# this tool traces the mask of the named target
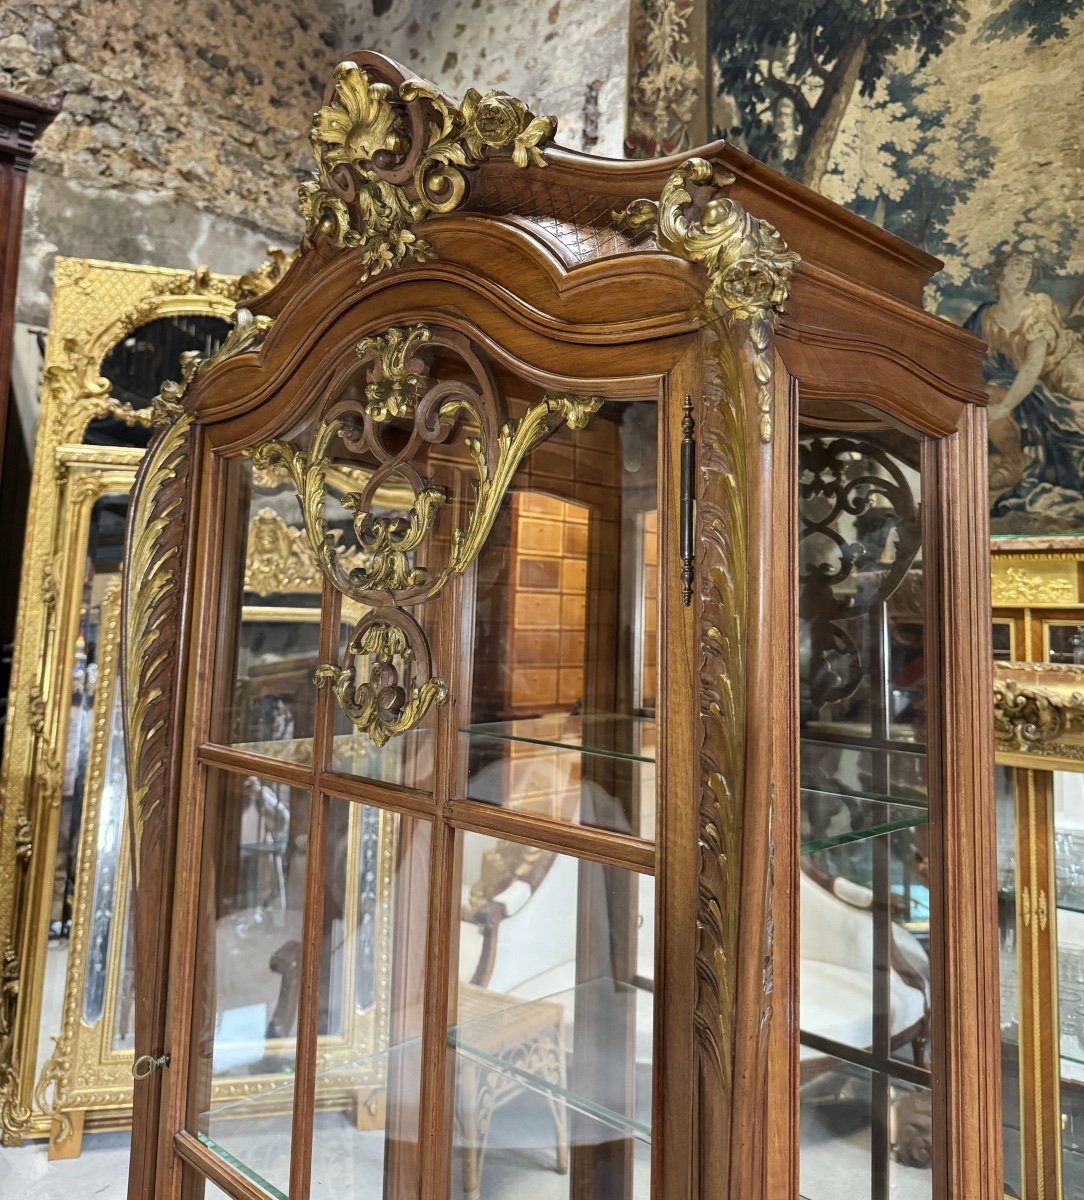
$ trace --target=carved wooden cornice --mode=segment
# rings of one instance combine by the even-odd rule
[[[59,92],[43,100],[0,88],[0,157],[13,160],[15,170],[26,172],[34,155],[35,141],[59,114],[63,97]]]

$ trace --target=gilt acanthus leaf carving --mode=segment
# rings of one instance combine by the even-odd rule
[[[673,172],[665,184],[659,200],[639,199],[613,217],[630,229],[653,228],[660,249],[704,267],[708,281],[698,314],[710,325],[720,306],[732,319],[746,323],[761,441],[770,441],[772,432],[771,411],[772,392],[771,331],[789,296],[791,279],[800,261],[771,223],[750,214],[739,202],[718,192],[732,184],[735,178],[702,158],[692,157]],[[698,202],[690,189],[708,190],[711,198]]]
[[[310,137],[316,164],[315,174],[299,187],[298,207],[311,232],[319,230],[335,247],[360,251],[362,270],[359,282],[406,263],[428,261],[433,255],[432,245],[412,228],[431,215],[451,212],[462,204],[467,192],[467,175],[492,151],[509,151],[516,166],[547,166],[539,147],[551,140],[557,127],[554,117],[536,117],[522,101],[496,90],[483,94],[469,88],[460,105],[427,81],[410,78],[395,88],[351,61],[335,68],[333,97],[315,115]]]

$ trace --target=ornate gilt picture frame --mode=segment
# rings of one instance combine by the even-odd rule
[[[274,250],[268,265],[240,279],[198,271],[175,271],[85,260],[58,259],[20,599],[19,639],[13,668],[9,724],[2,775],[3,807],[0,823],[0,950],[4,954],[0,1005],[0,1128],[5,1145],[47,1135],[52,1158],[78,1156],[84,1128],[122,1128],[131,1117],[133,1050],[127,793],[119,702],[120,574],[99,576],[93,597],[87,586],[88,547],[97,504],[110,501],[122,512],[145,450],[138,446],[87,444],[94,423],[104,419],[149,432],[153,408],[132,406],[103,378],[103,363],[114,348],[129,344],[138,330],[161,318],[220,318],[224,338],[238,302],[266,290],[282,272],[287,256]],[[302,534],[264,512],[253,519],[244,574],[247,594],[320,592],[321,578]],[[374,999],[366,1010],[343,1002],[338,1027],[321,1041],[327,1067],[368,1053],[383,1037],[380,997],[388,969],[375,962]],[[81,789],[69,918],[63,922],[68,956],[57,956],[53,913],[62,802],[78,757]],[[347,832],[347,879],[359,880],[361,855],[369,854],[380,947],[379,913],[387,913],[393,866],[387,829],[363,829],[359,813]],[[72,664],[84,661],[88,611],[94,615],[93,696],[77,722],[72,696]],[[223,1080],[223,1099],[266,1093],[273,1105],[281,1076]],[[245,605],[241,620],[311,622],[319,610]],[[329,1078],[326,1102],[363,1108],[373,1097],[335,1089]],[[354,987],[350,963],[343,968],[343,997]],[[347,908],[346,944],[358,907]]]

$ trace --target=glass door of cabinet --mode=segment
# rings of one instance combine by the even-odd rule
[[[198,737],[202,853],[192,1005],[194,1038],[186,1121],[175,1142],[199,1195],[225,1184],[239,1195],[310,1197],[445,1194],[470,1200],[544,1196],[646,1200],[652,1193],[655,938],[656,706],[661,559],[658,399],[618,400],[525,381],[458,332],[412,326],[361,340],[354,367],[309,425],[286,441],[213,460],[212,476],[253,533],[262,512],[281,518],[307,483],[288,472],[320,463],[323,504],[305,508],[329,551],[318,617],[305,638],[281,639],[272,600],[262,599],[262,642],[245,641],[244,522],[229,516],[207,535],[218,550],[210,593],[222,598],[197,651],[213,682],[207,733]],[[400,379],[385,352],[390,339],[407,346]],[[290,718],[267,699],[290,695]]]
[[[885,429],[854,434],[800,427],[798,469],[799,507],[800,721],[801,833],[799,979],[800,1192],[808,1200],[828,1200],[845,1192],[874,1200],[934,1195],[931,1049],[939,1035],[932,1005],[937,972],[938,904],[931,825],[937,801],[927,736],[930,674],[934,671],[925,510],[935,504],[919,441]]]

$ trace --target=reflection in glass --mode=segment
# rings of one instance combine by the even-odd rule
[[[1053,775],[1054,870],[1055,874],[1058,1011],[1060,1026],[1060,1059],[1062,1130],[1062,1179],[1064,1194],[1068,1199],[1084,1195],[1084,773],[1054,771]]]
[[[1047,646],[1046,661],[1079,665],[1084,665],[1084,625],[1080,624],[1056,622],[1047,622],[1045,627]]]
[[[416,1193],[420,1057],[426,909],[425,881],[431,829],[427,824],[366,806],[333,800],[329,809],[321,966],[321,993],[343,998],[345,1012],[321,1017],[323,1026],[345,1030],[344,1045],[325,1045],[317,1080],[310,1195],[316,1200],[329,1200],[345,1195],[404,1195]]]
[[[650,1186],[652,1034],[653,893],[630,872],[475,833],[463,833],[457,841],[464,895],[459,931],[459,992],[449,1043],[456,1051],[454,1194],[475,1200],[486,1197],[534,1197],[544,1185],[547,1196],[570,1196],[573,1177],[586,1195],[648,1197]]]
[[[1013,661],[1015,657],[1013,642],[1013,625],[1011,621],[994,620],[992,627],[993,656],[995,661]]]
[[[109,349],[102,360],[100,375],[110,382],[110,394],[113,400],[138,411],[148,408],[160,391],[163,380],[178,379],[182,353],[195,352],[206,360],[220,347],[230,330],[230,322],[220,317],[186,314],[157,318],[142,324]],[[154,431],[150,425],[134,425],[111,415],[89,421],[83,440],[88,444],[146,448]]]
[[[470,799],[653,840],[655,820],[655,644],[658,630],[656,403],[606,404],[585,431],[560,430],[522,466],[516,490],[507,496],[476,566],[471,716],[462,726],[461,759],[467,763],[465,795]]]
[[[643,514],[641,526],[642,536],[642,574],[640,590],[640,621],[639,704],[645,711],[655,711],[658,680],[658,644],[659,640],[658,619],[659,592],[658,565],[658,512],[652,511]]]
[[[84,821],[89,820],[88,843],[82,847],[85,870],[92,872],[99,804],[123,806],[123,775],[103,774],[102,749],[109,735],[119,634],[120,570],[128,496],[109,493],[95,500],[90,510],[75,628],[66,633],[61,644],[70,647],[68,705],[61,710],[66,720],[53,872],[47,895],[49,948],[46,956],[37,1046],[37,1078],[57,1046],[68,992],[76,1011],[84,1011],[83,978],[71,978],[68,968]],[[84,892],[89,927],[80,928],[78,949],[89,971],[88,982],[93,989],[88,1011],[96,1022],[104,996],[109,950],[110,903],[119,847],[114,844],[103,863],[93,898]]]
[[[115,684],[104,778],[98,810],[97,849],[93,891],[90,907],[90,925],[86,956],[86,975],[83,994],[82,1019],[88,1025],[95,1024],[103,1015],[109,972],[109,965],[113,952],[113,925],[120,896],[117,882],[127,876],[121,854],[127,847],[124,836],[126,817],[126,781],[124,755],[122,698],[120,687]]]
[[[204,1012],[197,1014],[198,1056],[202,1058],[204,1083],[248,1079],[248,1109],[230,1105],[225,1088],[205,1089],[196,1128],[203,1138],[240,1162],[258,1179],[286,1191],[289,1171],[289,1118],[293,1093],[283,1095],[280,1079],[293,1071],[297,1023],[301,925],[306,864],[309,796],[306,791],[250,775],[230,775],[215,771],[209,776],[198,952],[200,977],[196,991]]]
[[[926,626],[921,529],[919,444],[891,431],[856,436],[804,431],[799,442],[799,528],[801,762],[800,990],[801,1190],[811,1200],[852,1192],[876,1200],[932,1194],[932,1122],[928,1091],[931,993],[928,804],[926,761]]]
[[[995,768],[995,789],[997,844],[1000,989],[1000,1003],[1002,1046],[1002,1081],[1005,1173],[1006,1193],[1011,1196],[1021,1196],[1022,1126],[1021,1122],[1019,1047],[1020,1007],[1017,930],[1017,885],[1016,840],[1017,824],[1015,770],[998,764]]]
[[[257,753],[298,762],[311,762],[316,690],[312,675],[319,661],[321,578],[302,526],[295,490],[287,475],[270,471],[254,471],[248,460],[234,466],[243,494],[248,496],[248,517],[236,555],[244,565],[242,600],[232,654],[235,662],[228,714],[228,741]]]
[[[121,937],[114,1033],[114,1048],[131,1050],[134,1046],[134,1020],[135,998],[134,965],[134,925],[133,921],[131,880],[129,874],[122,904],[115,915],[115,919],[121,931]]]

